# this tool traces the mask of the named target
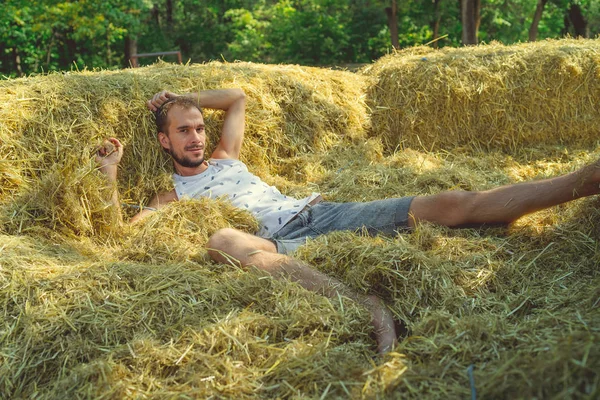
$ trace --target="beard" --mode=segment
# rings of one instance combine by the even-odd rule
[[[165,149],[175,162],[180,165],[187,168],[195,168],[203,164],[205,159],[203,154],[202,158],[196,160],[192,160],[192,159],[184,155],[180,155],[175,152],[171,147],[169,150]]]

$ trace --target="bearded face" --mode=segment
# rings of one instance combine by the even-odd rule
[[[182,172],[178,166],[188,169],[195,169],[199,167],[204,163],[206,139],[204,121],[201,112],[195,108],[185,108],[176,106],[169,110],[168,117],[168,134],[161,132],[159,135],[159,140],[163,149],[171,155],[178,171]],[[199,171],[184,171],[192,173]]]
[[[186,146],[182,152],[178,152],[172,145],[167,149],[165,149],[169,155],[173,158],[174,162],[184,167],[189,168],[194,168],[198,167],[203,164],[204,160],[204,145],[196,145]],[[193,156],[187,153],[192,153],[197,154],[197,152],[201,152],[201,156]]]

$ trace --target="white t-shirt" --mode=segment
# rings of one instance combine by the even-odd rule
[[[173,175],[176,193],[179,200],[184,197],[195,198],[203,197],[216,198],[222,196],[226,196],[234,206],[250,211],[258,220],[261,225],[256,235],[265,238],[269,238],[278,231],[311,201],[320,195],[315,193],[308,197],[298,200],[284,195],[276,188],[265,183],[257,176],[249,172],[245,164],[238,160],[230,159],[209,159],[208,164],[208,169],[198,175],[188,176]]]

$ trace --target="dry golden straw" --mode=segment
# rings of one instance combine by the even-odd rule
[[[118,183],[126,218],[158,191],[172,188],[170,162],[157,144],[151,115],[144,107],[145,99],[163,88],[180,93],[224,87],[242,87],[248,96],[247,133],[242,155],[251,170],[289,195],[302,196],[316,190],[332,201],[364,201],[402,195],[424,195],[452,189],[477,190],[570,172],[600,157],[597,110],[600,82],[597,40],[566,40],[514,46],[494,45],[436,51],[418,47],[381,59],[359,74],[300,66],[214,63],[182,66],[163,64],[132,70],[65,73],[0,81],[0,398],[242,398],[390,398],[470,398],[472,377],[479,398],[597,398],[600,388],[600,201],[594,197],[527,216],[510,227],[453,230],[423,224],[411,234],[370,238],[359,233],[337,232],[311,241],[295,255],[360,292],[379,294],[409,329],[409,335],[389,355],[377,358],[367,311],[347,298],[331,300],[256,271],[211,262],[206,256],[205,242],[218,228],[233,227],[253,233],[257,221],[224,200],[187,200],[170,205],[132,227],[118,228],[118,216],[107,201],[113,189],[95,168],[93,150],[106,136],[118,137],[126,146]],[[206,110],[208,139],[215,144],[223,115]]]
[[[372,109],[373,134],[382,135],[388,147],[414,147],[429,150],[451,149],[459,147],[517,150],[520,146],[541,143],[590,145],[597,141],[600,124],[598,105],[600,101],[600,39],[548,41],[507,46],[496,43],[472,48],[446,48],[438,51],[425,47],[409,49],[384,57],[365,69],[364,73],[374,78],[368,91],[369,105]]]

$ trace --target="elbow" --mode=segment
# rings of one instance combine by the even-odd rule
[[[246,101],[246,95],[244,91],[240,88],[236,89],[232,89],[234,90],[233,96],[233,100],[229,109],[231,109],[231,107],[235,107],[239,109],[245,109]]]
[[[240,99],[245,100],[246,96],[246,95],[243,89],[239,88],[236,88],[238,89],[235,89],[236,93],[236,97],[238,97]]]

